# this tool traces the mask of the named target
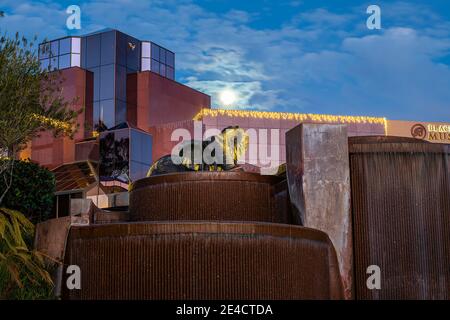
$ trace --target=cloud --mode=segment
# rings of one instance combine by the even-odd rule
[[[405,119],[450,121],[449,95],[450,75],[448,63],[450,59],[450,25],[431,5],[400,2],[381,3],[383,31],[371,31],[364,27],[367,16],[364,3],[350,7],[344,13],[328,8],[313,8],[305,11],[303,2],[289,1],[284,6],[295,13],[278,26],[265,27],[259,23],[257,28],[253,23],[256,18],[261,23],[265,11],[255,12],[231,9],[220,12],[213,12],[193,1],[157,0],[96,0],[81,3],[83,34],[106,27],[117,28],[138,38],[152,40],[175,51],[178,80],[212,95],[214,105],[219,106],[217,94],[225,88],[233,88],[239,95],[238,108],[300,112],[386,116],[393,119]],[[0,19],[0,28],[45,33],[50,37],[59,37],[68,33],[64,28],[66,16],[63,6],[52,2],[5,0],[7,17]],[[264,2],[264,6],[270,9],[271,3]]]

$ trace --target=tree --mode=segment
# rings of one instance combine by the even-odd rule
[[[40,283],[44,283],[48,285],[52,285],[52,281],[48,272],[45,268],[44,255],[38,251],[29,249],[25,240],[26,236],[30,238],[34,235],[34,226],[24,215],[17,211],[0,208],[0,299],[8,298],[11,293],[17,288],[23,288],[25,283],[29,283],[33,284]]]
[[[75,101],[66,101],[63,95],[62,84],[64,80],[60,72],[47,70],[43,72],[33,43],[16,33],[15,38],[10,38],[5,35],[0,38],[0,157],[8,159],[0,167],[0,174],[5,172],[9,174],[3,174],[4,191],[0,196],[0,204],[11,187],[13,180],[14,161],[18,152],[25,147],[30,140],[44,130],[51,130],[56,136],[63,135],[72,136],[76,129],[76,116],[80,113],[70,109],[70,105]]]

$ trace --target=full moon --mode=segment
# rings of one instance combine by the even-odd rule
[[[234,91],[226,89],[228,90],[225,90],[220,93],[220,101],[225,105],[229,105],[233,104],[236,100],[236,95]]]

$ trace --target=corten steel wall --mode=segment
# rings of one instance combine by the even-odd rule
[[[301,227],[277,224],[255,223],[232,223],[185,222],[181,223],[137,223],[82,227],[73,227],[70,232],[65,262],[66,265],[77,264],[82,271],[80,291],[63,289],[63,298],[68,299],[338,299],[342,298],[342,289],[335,252],[327,235],[320,231]]]
[[[286,198],[281,195],[275,198],[275,194],[283,191],[274,188],[275,183],[280,183],[282,179],[274,176],[262,176],[258,174],[239,172],[190,172],[192,173],[170,174],[145,178],[137,181],[131,186],[129,212],[132,221],[185,220],[217,220],[240,221],[258,221],[282,223],[291,223],[291,217],[287,212]]]
[[[450,155],[450,145],[442,145],[432,144],[413,139],[381,137],[349,138],[349,150],[350,154],[354,239],[356,299],[450,299]],[[369,265],[378,265],[381,269],[381,290],[369,290],[366,285],[367,276],[366,270]]]

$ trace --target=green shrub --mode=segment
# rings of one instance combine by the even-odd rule
[[[45,255],[33,249],[29,239],[33,239],[34,231],[34,225],[21,213],[17,211],[0,207],[0,299],[48,299],[52,297],[52,291],[53,283],[48,270],[48,266],[45,260]]]
[[[55,179],[53,173],[46,169],[36,164],[29,161],[14,161],[13,179],[11,187],[8,191],[1,205],[2,206],[22,212],[27,218],[31,220],[34,224],[48,219],[51,214],[53,205],[53,200],[55,189]],[[9,170],[5,170],[0,176],[0,193],[1,195],[6,187],[3,182],[4,176],[9,174]],[[0,160],[0,166],[3,161],[9,160]]]
[[[41,279],[34,282],[30,281],[27,277],[24,276],[24,271],[22,271],[20,275],[20,279],[22,283],[22,287],[10,282],[10,277],[8,273],[5,268],[0,266],[0,299],[15,300],[51,300],[56,299],[53,292],[54,286],[46,281]]]

